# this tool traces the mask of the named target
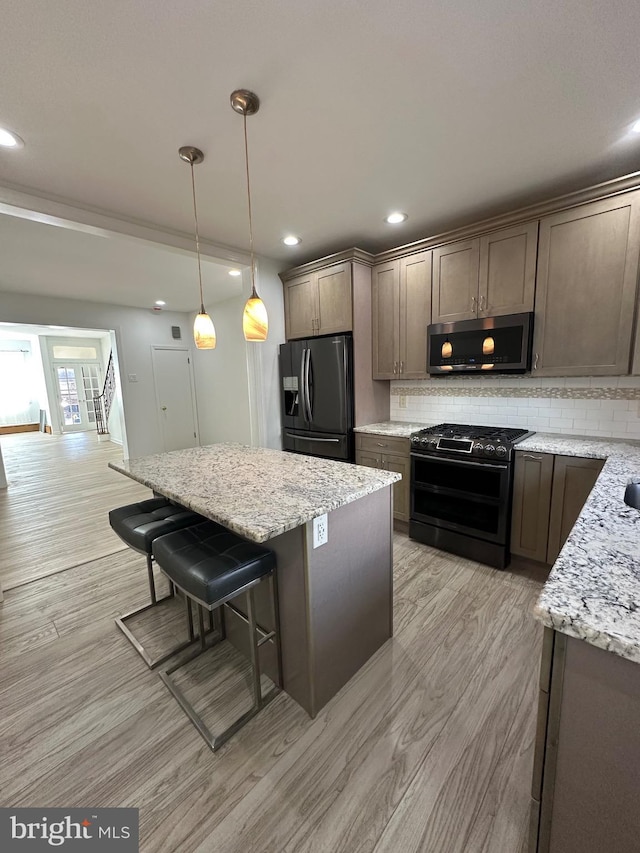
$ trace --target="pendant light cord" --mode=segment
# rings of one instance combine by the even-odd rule
[[[245,111],[243,115],[245,153],[246,175],[248,203],[249,225],[250,248],[251,264],[251,278],[252,288],[251,297],[256,299],[257,295],[255,285],[254,254],[253,241],[252,218],[249,165],[247,131],[247,116]]]
[[[196,200],[196,195],[194,173],[194,164],[193,159],[190,160],[193,203],[195,227],[195,237],[197,257],[199,282],[199,287],[201,303],[200,313],[203,314],[205,313],[203,297],[203,291],[201,265],[200,249],[198,220]]]

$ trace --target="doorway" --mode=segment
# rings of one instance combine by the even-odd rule
[[[94,398],[98,397],[102,390],[101,366],[98,361],[79,363],[62,363],[54,360],[53,367],[54,383],[61,410],[60,415],[62,431],[64,432],[92,430],[96,428],[96,417],[94,405]]]
[[[152,346],[152,356],[156,403],[164,450],[166,452],[195,446],[199,444],[195,400],[195,390],[191,360],[188,349],[182,348]]]

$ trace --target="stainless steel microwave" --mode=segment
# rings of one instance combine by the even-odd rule
[[[489,374],[504,373],[523,373],[531,369],[533,312],[429,325],[427,329],[427,366],[429,374],[438,375],[465,372]]]

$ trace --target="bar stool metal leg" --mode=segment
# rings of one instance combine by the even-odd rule
[[[213,734],[177,684],[171,678],[172,674],[201,655],[207,648],[206,643],[201,643],[201,648],[196,650],[187,658],[159,672],[160,677],[214,753],[280,692],[281,681],[280,656],[279,648],[277,599],[274,599],[275,630],[267,632],[260,627],[256,620],[254,589],[257,583],[252,583],[249,587],[239,591],[229,598],[209,605],[193,597],[199,612],[199,626],[202,633],[204,623],[203,608],[215,613],[220,627],[220,641],[225,638],[223,613],[225,604],[243,619],[250,632],[250,656],[252,672],[252,685],[253,703],[251,708],[220,734]],[[276,685],[268,694],[262,696],[259,646],[271,640],[276,643],[278,673]],[[229,602],[242,592],[247,592],[247,613],[246,617]],[[186,599],[192,597],[182,589]],[[271,592],[277,592],[277,587],[272,585]]]

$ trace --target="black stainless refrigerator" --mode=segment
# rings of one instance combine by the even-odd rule
[[[338,335],[289,342],[280,346],[280,387],[283,430],[282,440],[283,450],[346,461],[353,461],[353,395],[352,340],[351,335]]]

